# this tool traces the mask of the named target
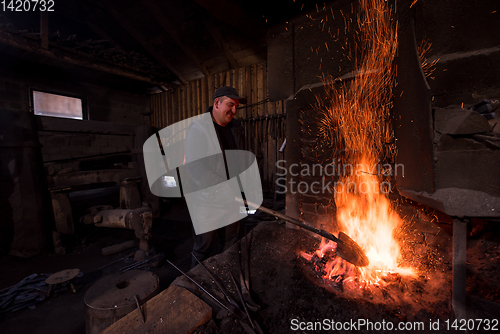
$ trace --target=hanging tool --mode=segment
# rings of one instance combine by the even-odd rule
[[[339,236],[338,238],[328,232],[317,228],[307,221],[300,221],[286,215],[244,200],[236,197],[236,202],[242,203],[248,206],[259,210],[303,228],[324,237],[337,243],[337,251],[340,257],[356,266],[362,267],[368,265],[369,261],[362,248],[353,240],[349,236],[342,232],[339,232]]]

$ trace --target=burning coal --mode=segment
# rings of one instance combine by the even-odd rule
[[[394,80],[393,60],[397,49],[397,25],[389,2],[381,0],[360,0],[357,18],[357,44],[354,49],[360,54],[356,61],[357,79],[338,88],[331,84],[325,84],[329,99],[323,100],[318,99],[315,109],[322,114],[321,127],[321,135],[343,149],[343,162],[357,167],[346,181],[343,174],[339,179],[355,189],[337,195],[335,199],[338,228],[347,234],[363,248],[370,262],[369,266],[361,268],[355,267],[335,255],[336,244],[332,242],[322,244],[314,254],[302,253],[302,257],[315,262],[324,279],[348,289],[358,291],[375,286],[382,286],[391,281],[400,280],[402,276],[417,277],[415,269],[403,267],[400,260],[400,245],[395,237],[395,231],[401,228],[403,222],[394,210],[386,193],[362,187],[367,184],[381,184],[384,180],[385,174],[371,174],[369,167],[375,165],[381,161],[393,161],[395,150],[394,137],[390,122],[390,113]]]

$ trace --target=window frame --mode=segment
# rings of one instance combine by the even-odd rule
[[[78,121],[89,120],[89,116],[87,100],[86,96],[80,95],[81,94],[68,93],[67,91],[63,91],[52,89],[44,89],[34,86],[29,87],[29,107],[31,112],[36,116],[47,117],[51,117],[55,118],[73,120]],[[82,104],[82,120],[66,117],[55,116],[41,115],[36,115],[34,105],[34,91],[42,93],[46,93],[65,97],[74,98],[80,99]]]

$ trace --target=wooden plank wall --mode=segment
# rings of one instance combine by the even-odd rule
[[[263,189],[267,191],[274,192],[276,188],[276,161],[283,159],[285,154],[278,152],[285,138],[285,114],[283,101],[273,102],[268,102],[267,77],[267,66],[266,61],[258,64],[212,75],[202,79],[188,82],[187,84],[176,89],[152,96],[151,100],[152,120],[152,126],[158,129],[168,126],[177,122],[202,113],[212,104],[212,97],[215,90],[220,87],[226,85],[234,87],[241,96],[247,97],[248,103],[244,105],[240,105],[236,116],[245,128],[246,139],[244,148],[254,153],[257,157],[261,176]]]

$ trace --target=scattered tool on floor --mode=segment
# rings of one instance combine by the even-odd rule
[[[224,304],[218,299],[211,294],[197,282],[192,278],[185,273],[171,262],[168,259],[167,262],[171,265],[199,288],[206,294],[216,302],[223,308],[231,314],[238,318],[239,320],[243,320],[245,318],[240,315],[236,314],[236,312]]]
[[[191,253],[194,258],[201,266],[207,273],[211,279],[215,282],[219,289],[224,295],[228,301],[230,303],[236,306],[238,305],[234,302],[234,300],[233,302],[229,296],[229,294],[227,291],[219,281],[206,267],[203,263],[199,261],[197,257],[191,251]]]

